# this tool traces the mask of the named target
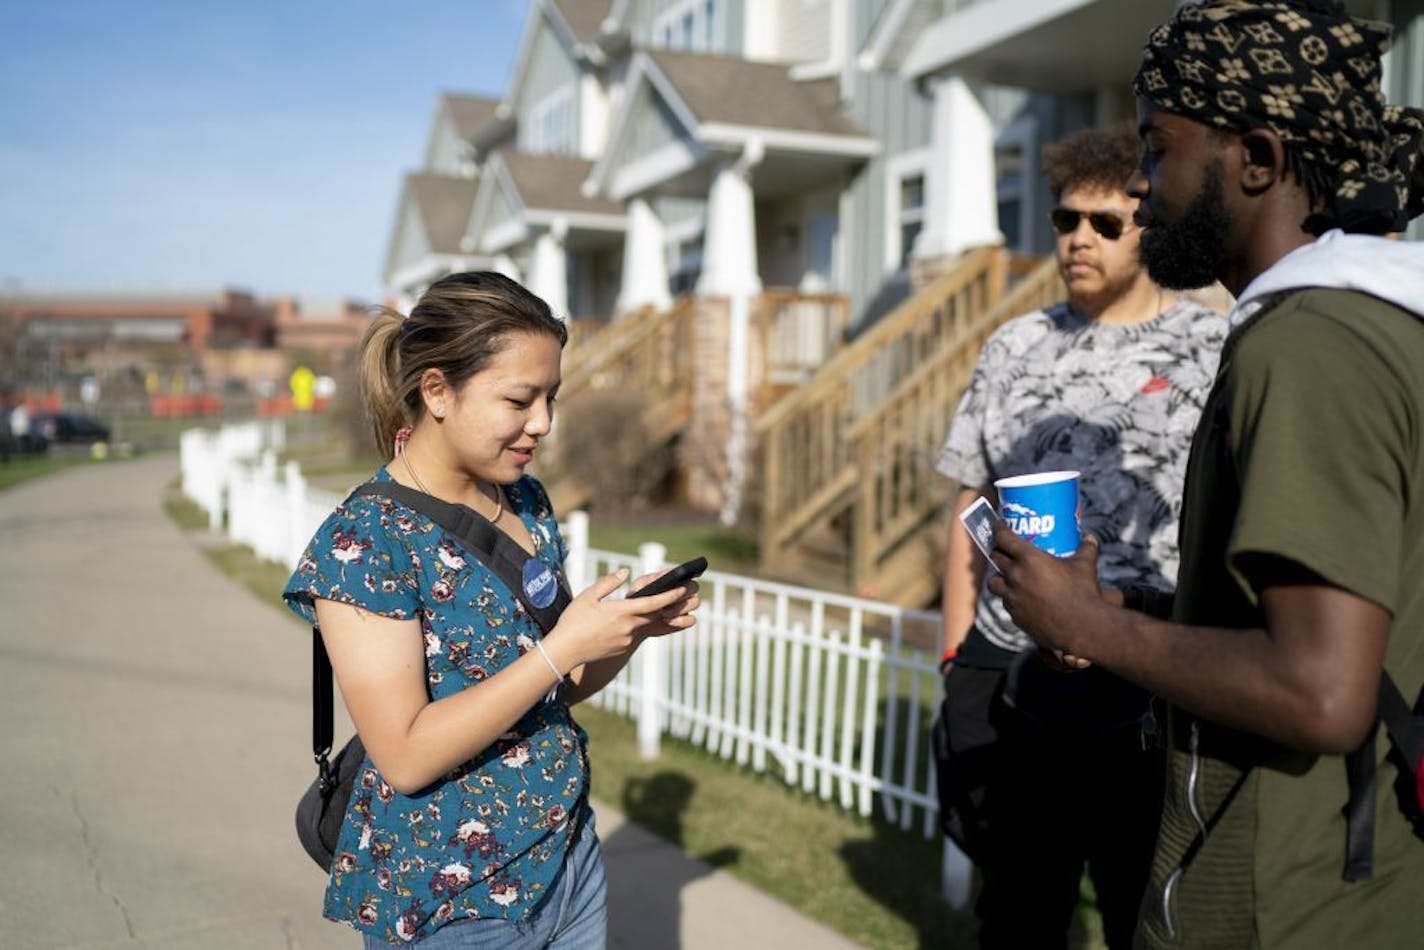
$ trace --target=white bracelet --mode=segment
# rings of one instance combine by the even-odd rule
[[[559,670],[547,653],[541,640],[535,640],[536,648],[555,677],[555,682],[550,694],[551,697],[564,680],[564,676]]]

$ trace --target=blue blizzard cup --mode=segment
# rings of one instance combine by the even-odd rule
[[[1078,515],[1079,471],[1055,471],[999,479],[994,482],[1000,496],[1000,513],[1014,533],[1047,552],[1060,557],[1070,556],[1078,549],[1081,537]]]

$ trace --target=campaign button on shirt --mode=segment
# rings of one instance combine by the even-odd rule
[[[552,570],[544,563],[536,558],[530,558],[525,563],[522,571],[524,592],[530,603],[537,608],[546,608],[554,602],[557,594],[557,580]]]

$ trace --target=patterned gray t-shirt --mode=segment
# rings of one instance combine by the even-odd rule
[[[1106,586],[1142,585],[1168,591],[1175,589],[1178,564],[1177,529],[1187,457],[1202,406],[1213,382],[1228,324],[1222,315],[1184,300],[1154,319],[1133,325],[1096,324],[1065,303],[1009,320],[985,344],[938,461],[937,470],[968,488],[992,489],[995,479],[1041,471],[1076,470],[1080,471],[1082,528],[1100,539],[1099,576]],[[977,604],[975,625],[994,646],[1015,652],[1029,647],[1030,641],[1011,621],[999,598],[983,590]]]

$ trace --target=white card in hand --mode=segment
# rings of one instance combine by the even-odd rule
[[[959,516],[974,543],[989,562],[989,566],[993,568],[991,556],[995,549],[995,544],[993,536],[996,529],[1003,521],[986,497],[981,496],[962,512]]]

